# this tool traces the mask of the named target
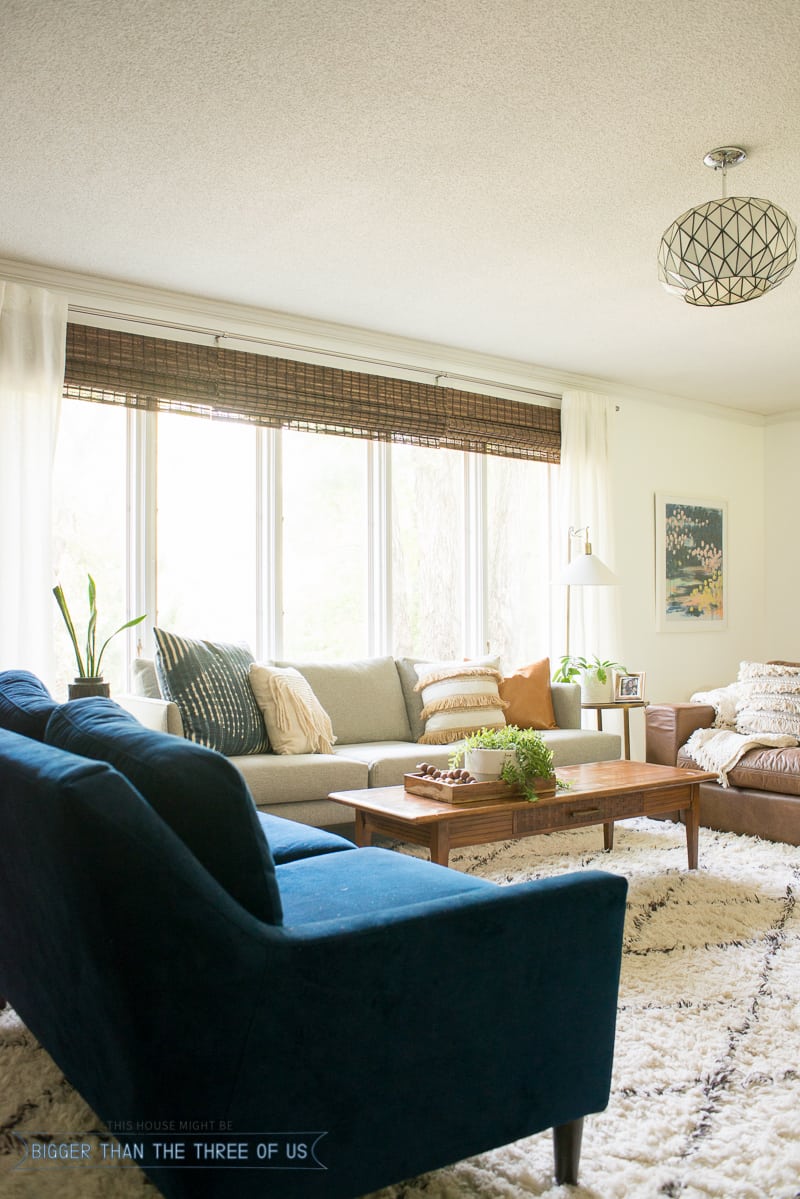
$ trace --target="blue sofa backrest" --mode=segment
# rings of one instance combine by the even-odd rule
[[[88,697],[55,707],[46,726],[46,743],[84,757],[108,762],[127,778],[227,892],[258,919],[280,926],[282,909],[273,860],[246,783],[234,766],[222,755],[187,740],[147,729],[112,700]]]
[[[0,672],[0,727],[39,740],[43,740],[48,719],[57,704],[43,683],[33,674],[25,670],[14,669]]]

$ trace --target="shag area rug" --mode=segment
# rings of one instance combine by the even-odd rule
[[[458,851],[451,855],[451,866],[504,884],[591,867],[622,873],[630,880],[613,1085],[608,1110],[586,1120],[579,1187],[556,1187],[552,1182],[551,1140],[549,1131],[376,1193],[371,1199],[708,1199],[800,1199],[800,907],[800,848],[700,829],[700,870],[687,871],[684,830],[669,823],[642,819],[618,825],[612,854],[602,852],[602,832],[595,828]],[[0,1197],[11,1199],[157,1199],[157,1192],[136,1168],[55,1169],[27,1176],[13,1169],[20,1157],[15,1131],[105,1135],[101,1124],[8,1008],[0,1020]]]

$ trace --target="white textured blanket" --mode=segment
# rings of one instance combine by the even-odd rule
[[[785,734],[768,734],[746,735],[719,728],[702,728],[695,731],[688,740],[683,748],[702,769],[718,772],[718,780],[723,787],[729,787],[727,775],[734,767],[746,751],[755,747],[782,747],[798,745],[797,737]]]

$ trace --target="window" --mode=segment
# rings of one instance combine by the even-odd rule
[[[158,626],[190,636],[256,645],[256,430],[231,423],[163,413],[157,417],[157,566]]]
[[[94,578],[97,588],[98,626],[98,651],[104,640],[129,619],[126,613],[126,435],[128,415],[125,410],[70,400],[63,400],[54,468],[53,554],[55,578],[63,587],[83,656],[88,618],[88,573]],[[55,663],[54,697],[65,700],[68,684],[78,674],[73,649],[57,605],[53,599]],[[104,656],[101,669],[113,692],[122,688],[125,678],[125,637],[115,637]]]
[[[464,653],[464,552],[465,534],[464,455],[456,452],[397,445],[392,447],[392,481],[392,652],[399,656],[456,658]]]
[[[551,594],[550,549],[550,490],[551,468],[546,465],[496,457],[486,459],[487,585],[489,601],[487,607],[487,633],[492,652],[501,654],[505,670],[511,670],[549,655]]]
[[[367,445],[361,441],[310,433],[284,431],[281,436],[283,534],[282,539],[282,599],[283,653],[287,658],[332,659],[366,656],[368,652],[368,586]]]
[[[56,561],[70,602],[81,615],[87,569],[95,575],[101,604],[101,628],[106,634],[147,607],[149,622],[188,636],[247,643],[258,658],[330,659],[389,654],[453,659],[492,651],[508,669],[547,655],[550,647],[550,466],[545,463],[285,429],[262,430],[250,424],[171,412],[135,413],[114,405],[65,400],[56,467]],[[106,664],[113,691],[125,688],[126,637],[113,642]],[[64,629],[57,629],[60,687],[74,674]],[[135,612],[126,610],[127,594],[148,595]],[[82,469],[87,444],[92,446],[93,473]],[[131,652],[141,631],[126,639]]]

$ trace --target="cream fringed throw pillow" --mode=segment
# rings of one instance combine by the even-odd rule
[[[254,662],[249,669],[250,685],[263,717],[269,736],[272,749],[279,754],[331,753],[335,739],[330,718],[317,699],[307,680],[293,667],[280,668]]]
[[[800,737],[800,666],[784,663],[759,663],[743,661],[740,665],[738,680],[736,712],[736,731],[742,734],[779,733]]]
[[[504,713],[507,703],[499,695],[500,672],[492,667],[465,663],[420,663],[415,666],[419,679],[415,689],[422,693],[423,705],[422,718],[425,722],[425,731],[418,741],[422,744],[445,744],[459,739],[482,728],[503,728],[506,723]]]

